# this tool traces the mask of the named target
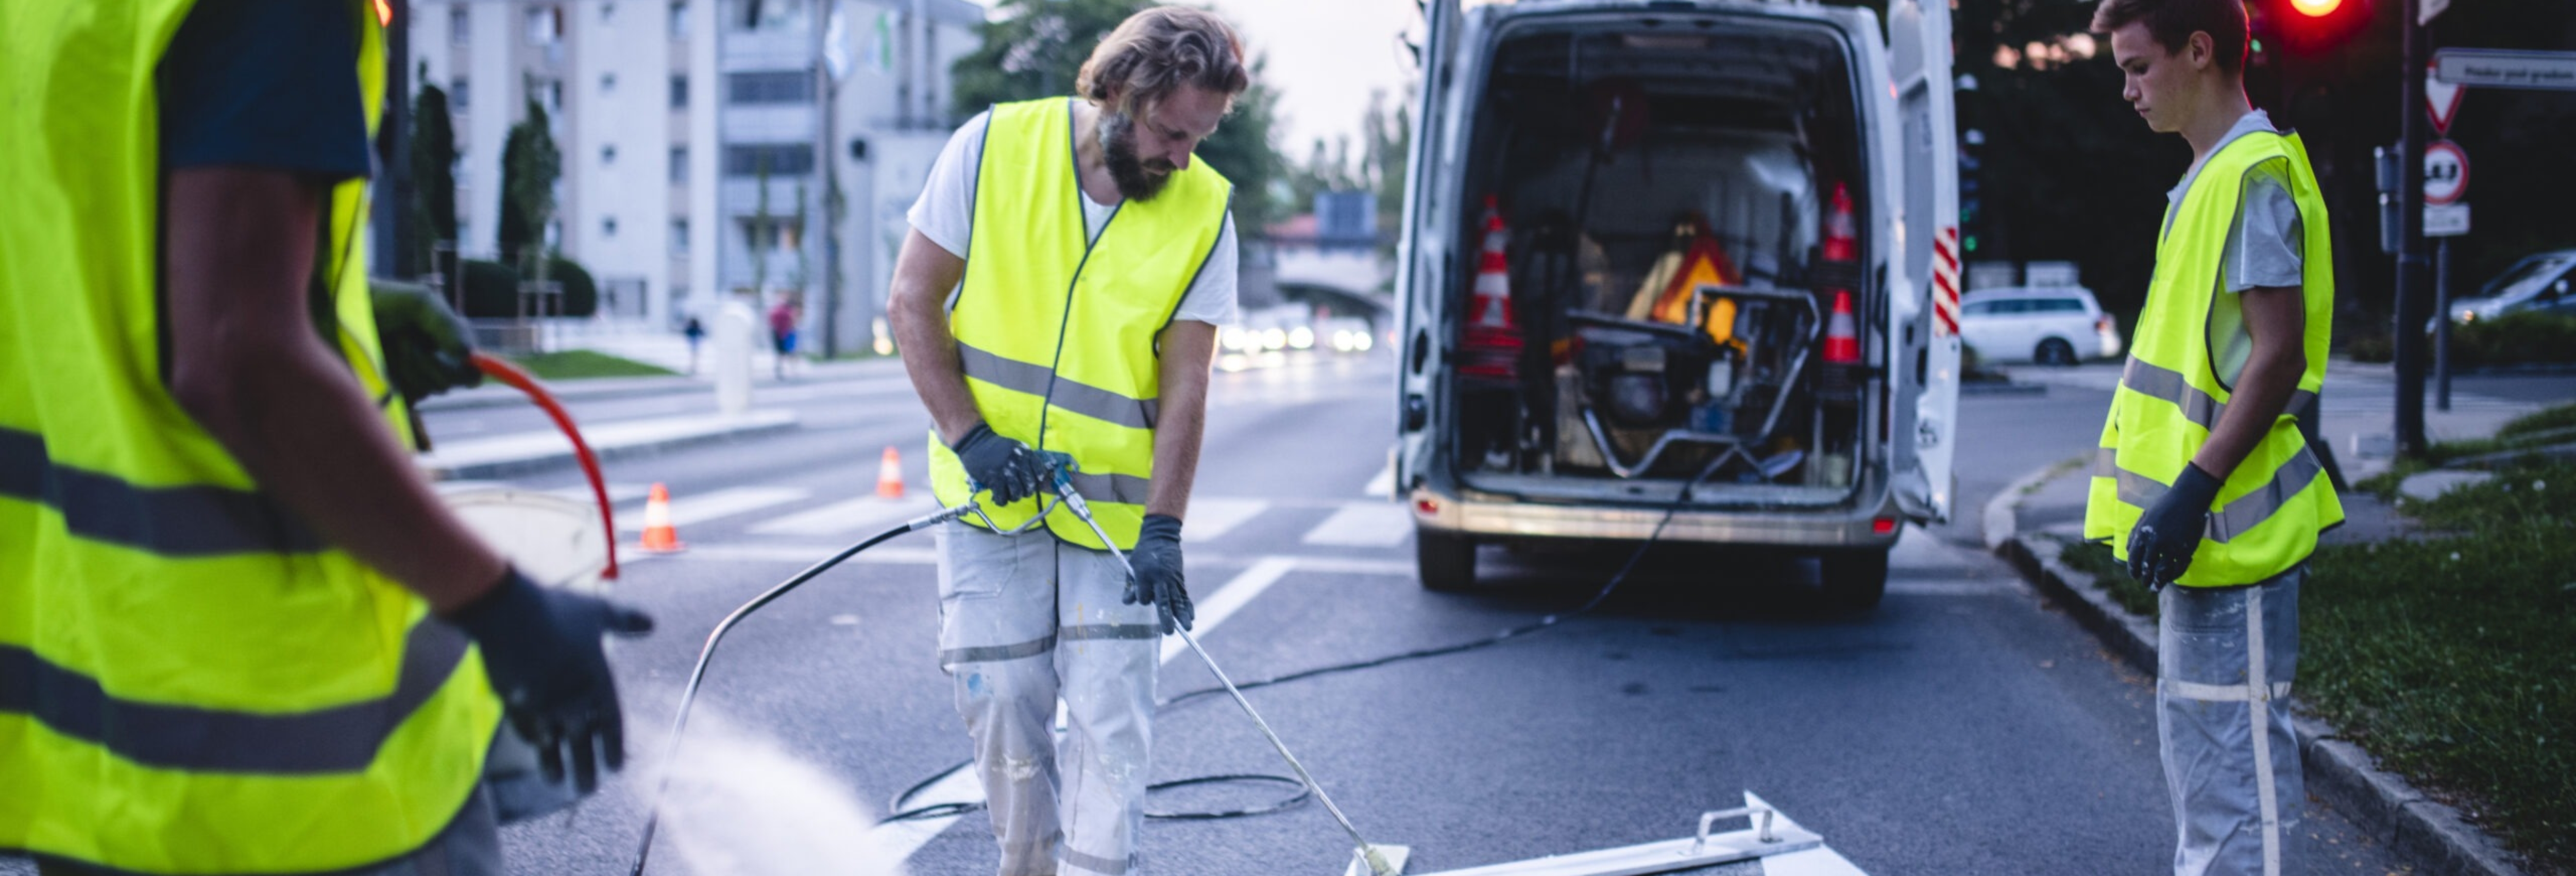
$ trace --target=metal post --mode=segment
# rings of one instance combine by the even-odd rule
[[[818,103],[815,152],[821,183],[814,194],[819,208],[808,214],[818,217],[822,233],[816,234],[814,229],[804,229],[808,245],[820,241],[822,251],[821,276],[822,299],[820,310],[822,355],[827,360],[837,355],[837,333],[840,305],[840,292],[837,281],[838,229],[833,212],[837,181],[836,160],[832,146],[835,139],[835,83],[827,59],[826,39],[831,18],[839,12],[839,0],[825,0],[817,5],[820,13],[812,24],[815,33],[813,58]]]
[[[373,262],[370,272],[410,278],[424,269],[416,263],[420,255],[408,247],[415,182],[411,176],[409,164],[411,113],[410,3],[406,0],[388,0],[392,14],[390,24],[385,30],[385,62],[387,67],[383,111],[378,132],[378,151],[384,162],[385,191],[373,204]]]
[[[2433,363],[2436,409],[2446,412],[2451,411],[2451,338],[2452,334],[2451,305],[2451,263],[2452,239],[2446,235],[2436,246],[2435,275],[2435,330]]]
[[[2423,406],[2425,359],[2423,331],[2428,265],[2423,249],[2424,157],[2426,142],[2425,78],[2429,52],[2422,26],[2417,22],[2421,0],[2403,0],[2401,5],[2403,44],[2401,114],[2403,138],[2399,163],[2399,247],[2394,329],[2395,403],[2395,438],[2399,454],[2420,457],[2427,451]]]

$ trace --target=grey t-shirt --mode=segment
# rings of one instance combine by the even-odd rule
[[[2304,227],[2287,176],[2289,170],[2278,161],[2257,165],[2244,184],[2222,256],[2221,269],[2207,327],[2213,369],[2221,382],[2232,387],[2250,356],[2252,342],[2244,327],[2241,301],[2235,293],[2259,287],[2299,287],[2303,280]],[[2240,137],[2255,132],[2278,133],[2263,110],[2255,110],[2240,118],[2222,138],[2219,150]],[[2197,161],[2179,184],[2169,191],[2168,231],[2183,198],[2201,169]]]

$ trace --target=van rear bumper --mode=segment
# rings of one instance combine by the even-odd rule
[[[1667,512],[1662,508],[1467,500],[1416,488],[1407,502],[1420,529],[1480,537],[1534,537],[1641,541],[1653,536],[1668,541],[1804,548],[1891,548],[1902,529],[1902,518],[1891,504],[1872,514],[1858,515],[1846,510],[1805,512],[1769,511],[1685,510],[1674,514],[1659,536],[1653,534]],[[1886,533],[1879,533],[1880,520],[1890,521]]]

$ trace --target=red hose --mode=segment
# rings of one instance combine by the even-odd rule
[[[549,415],[560,430],[570,439],[579,463],[589,480],[600,511],[607,549],[607,563],[602,578],[615,581],[619,576],[616,548],[617,531],[614,527],[610,500],[598,461],[569,415],[557,400],[540,385],[533,376],[508,361],[478,351],[472,357],[473,364],[485,374],[521,391]]]

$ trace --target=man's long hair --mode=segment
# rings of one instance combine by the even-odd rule
[[[1125,20],[1098,45],[1078,73],[1076,91],[1114,115],[1133,117],[1146,106],[1173,93],[1186,84],[1230,97],[1242,93],[1249,85],[1241,43],[1232,28],[1212,13],[1182,6],[1161,6],[1143,10]]]

